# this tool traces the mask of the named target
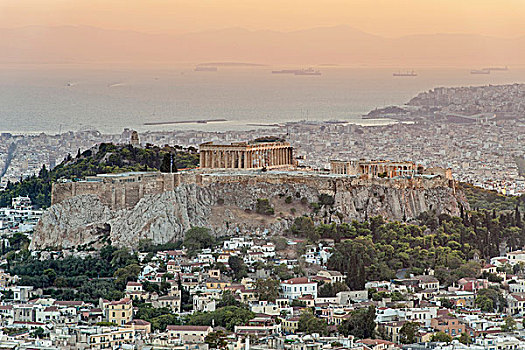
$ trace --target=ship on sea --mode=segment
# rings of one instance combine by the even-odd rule
[[[313,68],[307,68],[309,69],[304,69],[298,70],[294,72],[294,75],[303,75],[316,76],[320,76],[321,74],[322,73],[318,70],[314,70]]]
[[[413,71],[401,72],[393,73],[393,76],[396,77],[414,77],[419,75],[414,71],[412,70]]]
[[[306,69],[292,69],[276,70],[272,71],[272,74],[285,74],[302,75],[306,75],[319,76],[323,74],[318,70],[316,70],[312,68],[308,68]]]
[[[486,69],[482,69],[480,70],[472,70],[471,69],[470,74],[490,74],[490,70]]]
[[[506,67],[493,67],[483,68],[483,70],[492,71],[509,71],[508,66],[504,66]]]
[[[295,74],[298,70],[285,69],[283,70],[276,70],[272,71],[272,74]]]
[[[195,67],[194,71],[201,72],[216,72],[218,70],[217,67],[213,66],[199,66],[199,65]]]

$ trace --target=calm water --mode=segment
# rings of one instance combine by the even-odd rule
[[[103,69],[85,69],[70,67],[16,67],[0,66],[0,132],[53,132],[93,128],[104,132],[119,133],[126,126],[140,131],[186,129],[215,130],[241,129],[252,128],[249,123],[272,123],[307,119],[314,120],[342,119],[359,122],[360,116],[374,108],[392,104],[403,104],[419,92],[438,86],[451,86],[497,84],[525,82],[525,69],[512,69],[507,72],[494,72],[490,75],[471,75],[468,69],[418,69],[419,77],[392,77],[393,69],[382,69],[326,67],[322,69],[323,76],[299,76],[270,74],[273,67],[239,68],[219,68],[219,72],[194,72],[192,66],[160,70],[107,68]],[[227,122],[204,124],[183,124],[159,126],[143,126],[145,122],[211,119],[226,118]]]

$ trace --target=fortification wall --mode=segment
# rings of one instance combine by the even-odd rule
[[[147,238],[156,243],[164,243],[182,238],[186,230],[193,226],[210,227],[217,235],[234,234],[250,234],[264,231],[271,234],[280,234],[292,225],[295,218],[301,215],[312,215],[315,221],[324,223],[366,219],[378,215],[390,220],[409,220],[428,210],[459,216],[461,206],[469,208],[461,191],[456,192],[454,182],[440,177],[419,177],[408,179],[359,178],[344,176],[303,172],[259,172],[189,171],[175,174],[149,174],[141,178],[130,176],[96,182],[58,183],[53,189],[55,203],[45,213],[35,229],[31,246],[32,250],[52,246],[73,247],[86,244],[101,246],[109,239],[113,245],[135,247],[141,239]],[[266,198],[275,209],[275,215],[264,215],[256,211],[258,200]],[[318,202],[322,194],[333,196],[333,204],[322,207],[318,212],[309,203]]]
[[[330,175],[315,173],[293,172],[271,172],[263,173],[250,171],[242,172],[215,172],[189,171],[180,173],[168,174],[160,173],[155,176],[142,178],[139,182],[116,182],[106,181],[92,182],[88,181],[59,183],[52,184],[52,205],[58,204],[72,197],[83,195],[96,195],[103,204],[114,210],[132,208],[145,196],[156,195],[173,190],[183,184],[195,184],[199,186],[209,186],[213,184],[229,184],[233,183],[251,186],[262,183],[280,185],[303,185],[317,189],[321,193],[334,194],[339,190],[350,190],[351,188],[380,186],[380,187],[400,189],[428,189],[440,187],[448,187],[455,188],[454,182],[439,176],[431,178],[420,177],[387,179],[389,178],[352,177],[343,175]]]
[[[103,204],[113,209],[133,208],[143,197],[150,195],[156,195],[168,191],[172,191],[180,185],[181,181],[181,174],[176,173],[172,174],[162,174],[160,173],[156,176],[143,178],[139,181],[133,182],[91,181],[69,182],[52,184],[52,205],[58,204],[73,197],[83,195],[94,195],[98,197]]]

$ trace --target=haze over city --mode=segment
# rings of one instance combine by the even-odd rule
[[[169,1],[157,0],[145,2],[136,0],[128,1],[20,1],[8,0],[0,3],[0,48],[4,53],[0,59],[4,63],[78,63],[115,62],[167,64],[177,62],[212,61],[244,61],[269,64],[332,64],[383,66],[415,65],[426,66],[468,66],[478,64],[520,64],[525,61],[525,31],[522,21],[525,16],[525,4],[518,0],[494,1],[411,0],[395,1],[387,0],[355,1],[328,0],[321,3],[313,0],[301,1]]]

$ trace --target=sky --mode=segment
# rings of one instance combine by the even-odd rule
[[[291,31],[322,26],[346,25],[369,33],[390,37],[418,34],[451,33],[464,33],[503,37],[525,36],[525,0],[0,0],[0,27],[9,28],[36,25],[54,26],[69,25],[86,25],[110,29],[129,30],[152,33],[178,34],[236,27],[259,30]]]

